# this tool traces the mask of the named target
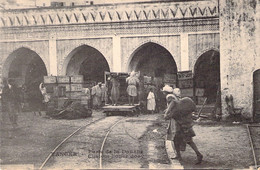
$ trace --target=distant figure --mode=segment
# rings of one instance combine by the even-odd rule
[[[135,73],[133,70],[130,74],[130,77],[127,78],[126,81],[128,85],[127,90],[128,95],[129,105],[134,105],[134,100],[137,95],[137,85],[139,84],[139,80],[135,74]]]
[[[101,87],[102,83],[100,81],[98,84],[93,87],[92,88],[91,93],[93,101],[93,108],[96,109],[100,107],[101,105],[101,100],[102,92]]]
[[[118,77],[114,76],[112,76],[110,82],[111,80],[112,87],[111,91],[111,95],[112,105],[117,105],[119,97],[120,97],[120,84],[118,80]]]
[[[46,110],[47,106],[47,104],[50,100],[50,96],[47,92],[45,85],[42,83],[40,83],[39,88],[40,91],[42,95],[43,99],[42,101],[44,109],[43,107],[43,109]],[[41,117],[41,115],[40,108],[39,109],[39,113]]]
[[[81,104],[85,106],[85,108],[89,108],[90,104],[89,101],[91,97],[90,90],[88,88],[84,88],[82,89],[83,95],[81,97]]]
[[[162,90],[163,86],[163,84],[160,88],[160,89],[157,90],[156,105],[157,110],[159,113],[166,109],[166,99],[164,95]]]
[[[150,88],[150,92],[148,93],[147,102],[147,109],[149,112],[153,114],[155,110],[156,103],[155,99],[154,90],[153,88]]]
[[[4,79],[3,82],[4,88],[3,86],[2,95],[2,102],[3,108],[6,114],[7,112],[11,123],[14,129],[15,128],[19,125],[17,125],[18,109],[19,101],[19,97],[16,86],[15,85],[13,81],[11,80],[7,81],[9,80]]]
[[[23,110],[25,106],[26,100],[25,95],[27,90],[25,85],[24,83],[21,87],[21,109]]]
[[[107,94],[106,96],[107,89],[105,84],[102,84],[101,87],[101,104],[104,105],[106,100],[106,98]]]

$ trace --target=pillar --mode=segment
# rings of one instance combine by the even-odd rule
[[[187,33],[183,33],[180,35],[181,41],[181,67],[180,71],[185,71],[189,70],[189,58],[188,51],[189,53],[188,48],[188,35]]]
[[[112,68],[113,70],[111,71],[116,72],[120,72],[122,71],[121,58],[121,37],[116,35],[114,35],[113,38],[113,68]]]
[[[51,37],[49,41],[49,62],[50,70],[49,75],[57,76],[58,72],[57,61],[57,52],[56,43],[56,39],[57,38]]]

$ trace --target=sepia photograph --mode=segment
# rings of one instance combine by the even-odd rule
[[[237,169],[260,170],[260,4],[260,0],[0,0],[0,170],[117,169]]]

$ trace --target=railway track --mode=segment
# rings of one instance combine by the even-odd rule
[[[260,168],[260,125],[247,125],[247,126],[249,137],[251,147],[254,160],[255,166],[254,164],[255,169]]]
[[[39,169],[44,169],[49,161],[61,147],[64,144],[70,139],[77,133],[81,130],[83,129],[99,123],[106,118],[101,118],[79,128],[72,133],[68,136],[54,148],[48,156],[44,161],[40,167]],[[94,149],[92,148],[93,151],[98,151],[99,155],[97,158],[99,158],[99,167],[97,168],[103,168],[103,163],[104,147],[106,143],[106,141],[110,133],[115,126],[120,122],[127,119],[127,118],[124,117],[117,120],[110,125],[108,126],[110,127],[106,128],[106,134],[98,138],[103,138],[102,145],[101,143],[100,149]],[[99,143],[101,142],[96,142]],[[92,136],[91,134],[90,136]],[[75,146],[77,146],[76,144]],[[96,160],[97,162],[97,159]]]

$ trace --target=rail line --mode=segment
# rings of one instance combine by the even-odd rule
[[[250,143],[252,151],[254,162],[255,165],[254,165],[256,169],[260,167],[260,125],[247,125],[247,127]]]
[[[106,117],[102,118],[101,118],[89,123],[89,124],[83,126],[78,128],[79,129],[77,129],[72,133],[68,136],[54,148],[42,164],[40,168],[39,169],[41,170],[46,164],[52,156],[62,144],[66,143],[65,142],[79,131],[84,128],[94,124],[95,123],[96,123],[101,120],[105,119]],[[102,164],[103,152],[104,146],[106,142],[108,136],[114,127],[120,122],[128,118],[123,118],[117,121],[111,126],[110,127],[105,136],[101,146],[100,153],[99,168],[102,169]]]
[[[102,164],[103,152],[104,146],[108,136],[114,127],[120,122],[128,118],[124,118],[122,119],[121,119],[112,125],[109,130],[106,134],[102,143],[100,151],[100,159],[99,164],[100,162],[99,166],[100,164],[99,168],[102,169]]]
[[[46,164],[51,157],[61,145],[74,135],[80,130],[83,128],[87,127],[103,119],[105,119],[105,117],[103,118],[101,118],[91,122],[88,124],[81,127],[80,127],[68,136],[54,148],[42,164],[39,169],[41,170]]]

